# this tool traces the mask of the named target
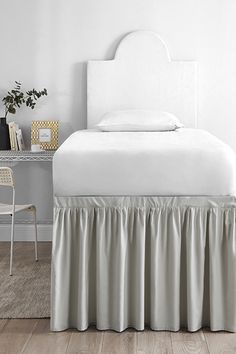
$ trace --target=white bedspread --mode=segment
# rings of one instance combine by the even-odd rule
[[[206,131],[195,129],[180,129],[172,132],[100,132],[93,130],[84,130],[73,133],[62,145],[55,154],[53,164],[54,194],[58,196],[121,195],[153,195],[167,196],[176,195],[236,195],[236,156],[230,147]]]

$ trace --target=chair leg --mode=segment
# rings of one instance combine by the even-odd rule
[[[10,276],[12,276],[12,272],[13,260],[13,253],[14,237],[15,221],[15,216],[13,212],[12,216],[11,231],[11,238],[10,255]]]
[[[38,255],[37,240],[37,226],[36,213],[36,209],[34,206],[33,210],[34,216],[34,220],[35,236],[35,260],[38,261]]]

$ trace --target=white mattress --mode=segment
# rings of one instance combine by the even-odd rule
[[[55,154],[53,164],[54,194],[58,196],[113,195],[158,195],[162,196],[185,195],[236,195],[236,156],[230,147],[206,131],[195,129],[180,129],[172,132],[100,132],[93,130],[84,130],[73,133],[62,145]]]

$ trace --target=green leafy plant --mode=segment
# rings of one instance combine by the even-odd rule
[[[40,97],[48,95],[47,94],[47,90],[46,88],[42,89],[44,90],[38,91],[34,89],[24,92],[21,89],[21,85],[23,85],[19,82],[15,81],[15,87],[10,91],[8,91],[8,93],[2,100],[5,107],[5,119],[9,113],[14,114],[16,113],[17,108],[21,108],[19,107],[24,104],[28,107],[32,109],[34,109],[36,104],[36,102]]]

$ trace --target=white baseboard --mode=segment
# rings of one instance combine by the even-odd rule
[[[29,224],[16,224],[15,227],[15,238],[14,236],[15,241],[33,241],[34,239],[34,226]],[[37,226],[38,230],[38,241],[52,241],[52,225],[45,225],[41,224]],[[10,241],[10,239],[11,225],[7,224],[2,224],[4,225],[0,225],[0,241]]]

